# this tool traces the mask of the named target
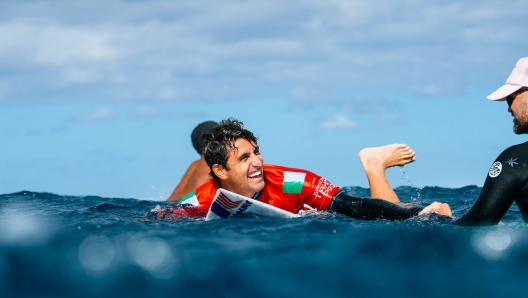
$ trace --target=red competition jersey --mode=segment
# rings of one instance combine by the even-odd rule
[[[305,204],[317,210],[327,210],[333,197],[341,189],[333,185],[326,179],[306,170],[285,167],[265,164],[263,167],[265,186],[257,199],[262,202],[282,209],[294,213],[299,212]],[[195,195],[199,204],[198,208],[208,210],[218,189],[218,182],[212,179],[207,182],[196,189]]]

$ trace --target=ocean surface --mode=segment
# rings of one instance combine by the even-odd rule
[[[291,297],[528,297],[528,225],[524,224],[516,205],[512,206],[499,225],[491,227],[466,228],[453,225],[441,215],[417,217],[401,222],[357,220],[326,212],[304,214],[302,218],[290,219],[247,217],[205,222],[202,217],[183,217],[159,216],[154,210],[170,210],[174,203],[138,200],[131,198],[107,198],[92,196],[72,196],[24,191],[0,196],[0,297]],[[403,202],[428,204],[434,201],[450,203],[456,217],[462,216],[482,189],[473,185],[455,189],[432,187],[419,188],[403,187],[395,189]],[[369,189],[350,187],[346,190],[357,196],[369,196]]]

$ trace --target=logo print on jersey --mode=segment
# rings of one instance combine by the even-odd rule
[[[323,196],[329,196],[330,191],[332,191],[335,187],[329,181],[324,178],[321,177],[319,180],[314,192],[314,197],[318,199],[319,199]]]
[[[285,194],[299,194],[302,192],[302,188],[304,184],[305,176],[306,178],[306,173],[296,172],[291,172],[285,171],[284,174],[284,178],[282,186],[283,192]]]
[[[519,163],[515,162],[517,159],[516,157],[514,160],[512,156],[510,159],[505,162],[512,167],[513,167],[514,164],[518,164]]]
[[[502,164],[498,161],[497,161],[493,163],[489,171],[489,177],[493,178],[498,177],[502,170]]]
[[[220,193],[216,201],[217,201],[219,205],[220,205],[226,209],[231,209],[235,208],[241,204],[243,200],[238,201],[234,202],[229,199],[224,193],[220,192]]]

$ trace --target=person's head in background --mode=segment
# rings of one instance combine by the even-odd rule
[[[206,121],[197,125],[194,129],[191,134],[191,138],[192,144],[195,149],[198,153],[198,154],[202,155],[202,140],[200,137],[202,134],[215,126],[219,124],[218,123],[213,121]]]

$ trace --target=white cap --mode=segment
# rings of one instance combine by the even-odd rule
[[[528,57],[519,59],[512,72],[508,78],[505,85],[504,85],[494,92],[487,97],[490,100],[504,101],[506,97],[510,95],[518,90],[523,87],[528,87]]]

